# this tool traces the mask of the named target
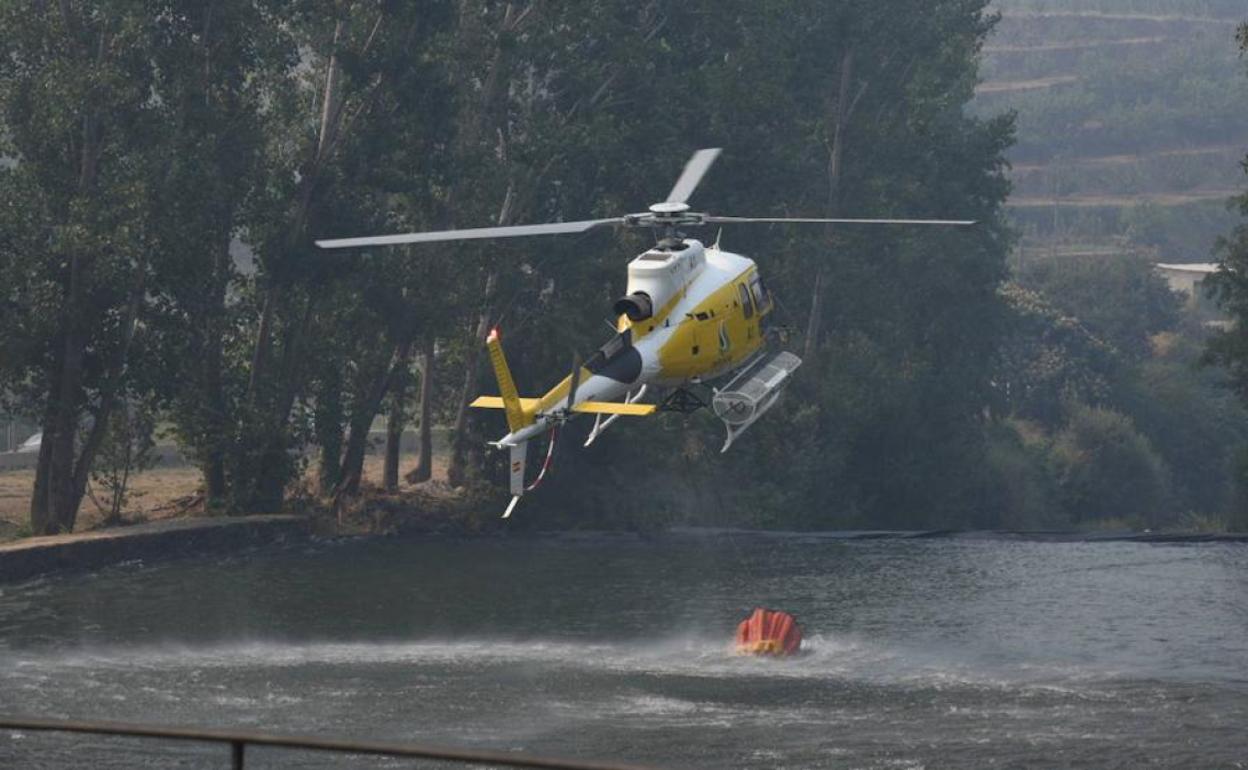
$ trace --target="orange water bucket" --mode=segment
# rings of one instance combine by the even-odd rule
[[[788,613],[760,608],[756,608],[749,617],[738,625],[735,640],[736,652],[744,654],[782,656],[794,654],[800,649],[802,638],[802,631],[792,616]]]

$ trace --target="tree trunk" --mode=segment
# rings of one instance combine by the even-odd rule
[[[212,303],[207,324],[202,367],[204,388],[203,422],[209,435],[208,446],[203,456],[202,469],[205,487],[205,507],[210,510],[222,507],[226,496],[225,454],[228,426],[226,418],[226,404],[222,377],[223,359],[225,300],[230,264],[229,244],[230,240],[227,226],[224,246],[218,249],[212,277],[211,298]]]
[[[402,342],[396,346],[389,361],[383,362],[364,399],[357,402],[352,415],[347,443],[343,458],[339,484],[335,494],[337,498],[358,493],[362,477],[363,464],[372,422],[380,411],[381,403],[387,392],[398,376],[401,367],[406,366],[410,349],[410,342]]]
[[[99,402],[93,414],[94,422],[89,430],[74,464],[70,504],[66,517],[71,531],[82,501],[95,456],[108,432],[111,416],[125,388],[124,376],[129,359],[129,352],[137,330],[139,313],[143,303],[146,281],[146,263],[143,258],[136,263],[122,326],[122,339],[115,355],[105,368],[99,390]]]
[[[83,365],[86,344],[82,324],[84,271],[88,268],[80,254],[68,254],[69,272],[63,296],[60,357],[55,363],[48,397],[50,402],[42,429],[40,461],[34,490],[43,500],[32,499],[32,530],[37,534],[53,534],[72,530],[77,508],[74,492],[75,441],[82,397]],[[101,139],[96,111],[87,103],[82,121],[82,142],[78,160],[77,197],[81,200],[89,199],[97,177]],[[72,46],[77,46],[77,17],[68,3],[61,2],[60,8]],[[100,31],[93,54],[83,49],[84,58],[92,55],[100,65],[105,55],[104,32]]]
[[[813,284],[810,312],[805,337],[803,352],[803,359],[807,362],[813,362],[817,349],[818,341],[820,334],[822,310],[821,303],[823,276],[823,269],[821,265],[817,269]]]
[[[421,373],[419,444],[419,456],[417,465],[405,477],[408,482],[413,484],[428,481],[432,476],[432,395],[434,391],[435,339],[431,335],[426,338],[422,354]]]
[[[245,512],[278,511],[283,507],[285,489],[289,480],[291,468],[289,418],[299,391],[299,385],[295,377],[303,341],[307,334],[316,302],[309,296],[296,322],[291,325],[284,338],[282,357],[273,374],[275,396],[259,419],[268,427],[259,438],[260,443],[253,495]]]
[[[123,336],[116,354],[103,371],[98,404],[93,414],[94,420],[80,449],[76,441],[83,395],[84,363],[87,341],[77,314],[81,305],[81,259],[71,256],[70,282],[67,297],[63,352],[58,373],[56,395],[44,427],[35,487],[36,498],[32,500],[32,528],[38,535],[73,531],[95,455],[107,432],[109,418],[121,391],[128,354],[135,332],[144,289],[145,265],[141,260],[136,267],[122,326]],[[44,479],[37,478],[39,473],[46,474]]]
[[[387,423],[386,441],[383,462],[383,488],[389,492],[397,492],[399,484],[399,471],[402,437],[406,418],[401,398],[404,388],[399,386],[393,395],[393,401]]]
[[[488,304],[493,294],[497,278],[497,272],[491,272],[487,277],[485,289],[486,306],[479,315],[468,347],[464,365],[465,369],[463,385],[460,389],[456,405],[456,416],[453,429],[452,450],[447,472],[448,482],[453,486],[462,486],[466,480],[467,450],[468,445],[467,426],[469,404],[475,391],[481,350],[490,326],[491,315]]]
[[[271,278],[265,296],[257,329],[256,342],[252,357],[248,383],[248,397],[250,404],[254,407],[258,406],[260,398],[259,392],[260,384],[268,373],[269,350],[276,307],[279,297],[279,288]]]
[[[314,392],[315,406],[313,417],[313,427],[320,450],[320,459],[318,471],[318,486],[321,494],[331,494],[339,484],[343,442],[343,415],[341,394],[342,388],[337,367],[334,367],[319,387],[319,392]]]
[[[274,277],[269,283],[258,327],[248,391],[249,401],[256,413],[252,419],[259,419],[266,427],[260,436],[251,437],[261,445],[255,453],[255,468],[250,491],[242,496],[242,506],[249,509],[281,507],[287,477],[287,449],[289,416],[299,389],[292,376],[299,362],[295,352],[299,349],[311,315],[313,303],[310,299],[301,321],[288,329],[283,360],[275,364],[272,353],[275,317],[281,305],[289,305],[289,287]],[[303,247],[320,177],[341,136],[346,103],[339,53],[346,31],[345,19],[339,18],[336,24],[330,53],[326,61],[325,79],[316,145],[309,149],[309,157],[300,170],[298,203],[286,235],[287,256]],[[385,16],[380,12],[360,55],[366,54]],[[270,398],[261,397],[261,389],[269,390]]]
[[[845,146],[845,130],[862,91],[851,99],[850,92],[853,81],[854,53],[852,48],[847,48],[842,57],[839,84],[834,108],[829,117],[833,130],[833,136],[829,154],[827,173],[828,179],[827,216],[834,216],[840,204],[840,189],[843,172],[843,162]]]
[[[826,217],[836,217],[840,208],[840,200],[846,129],[851,116],[866,88],[865,83],[852,98],[850,93],[853,82],[854,51],[851,46],[844,51],[841,59],[839,83],[835,100],[830,103],[826,119],[831,129],[831,140],[828,144],[828,158],[827,167],[828,189],[825,212]],[[821,331],[822,311],[821,295],[824,281],[822,261],[816,271],[803,351],[806,365],[813,364],[818,351]],[[829,251],[835,251],[837,246],[834,226],[828,226],[826,233],[826,243]]]
[[[42,443],[49,444],[48,475],[45,486],[47,518],[36,534],[53,534],[72,531],[77,507],[74,494],[75,441],[82,395],[83,361],[85,346],[78,316],[82,306],[82,261],[76,254],[70,257],[70,272],[68,289],[64,297],[64,329],[57,389],[51,396],[54,402],[50,411],[50,420],[43,428]]]
[[[405,355],[403,362],[396,362],[396,374],[391,389],[391,407],[387,422],[386,443],[383,464],[383,487],[390,492],[397,491],[399,483],[399,465],[401,450],[402,437],[407,419],[406,406],[406,399],[410,375],[408,362]]]
[[[505,111],[501,106],[508,94],[508,78],[511,61],[507,38],[516,32],[533,13],[537,4],[531,3],[518,12],[515,3],[507,3],[499,26],[495,33],[495,42],[487,72],[482,82],[480,99],[471,105],[475,112],[461,115],[460,153],[478,152],[476,145],[485,138],[497,133],[502,139],[505,129]],[[448,482],[453,486],[462,486],[466,479],[468,438],[467,433],[468,409],[475,387],[481,346],[489,328],[491,316],[490,307],[498,276],[492,269],[487,276],[483,305],[467,350],[464,379],[456,405],[450,458],[447,471]],[[514,185],[509,183],[495,224],[508,225],[513,206]],[[460,26],[473,23],[476,12],[467,2],[460,7]],[[453,191],[453,200],[463,197]]]
[[[52,443],[42,437],[47,435],[42,433],[30,509],[30,522],[32,532],[36,534],[46,534],[50,533],[51,513],[48,489],[52,451]],[[41,423],[41,430],[51,424],[54,401],[50,398]]]

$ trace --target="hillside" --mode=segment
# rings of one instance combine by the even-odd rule
[[[1150,246],[1172,261],[1205,259],[1215,238],[1228,229],[1234,218],[1225,211],[1225,201],[1241,184],[1239,162],[1248,150],[1248,123],[1244,115],[1248,86],[1234,40],[1236,25],[1248,17],[1244,3],[1219,0],[997,0],[1002,19],[984,51],[982,78],[973,107],[982,114],[1017,111],[1018,142],[1010,153],[1014,190],[1010,204],[1026,250],[1067,253]]]

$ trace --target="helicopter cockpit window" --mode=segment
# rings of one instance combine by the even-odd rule
[[[754,308],[751,300],[749,291],[744,283],[738,285],[740,296],[740,301],[743,309],[744,317],[747,319],[751,319],[754,313]]]
[[[771,310],[772,300],[763,283],[760,275],[756,272],[751,276],[750,283],[750,288],[757,308],[759,313],[765,313]]]

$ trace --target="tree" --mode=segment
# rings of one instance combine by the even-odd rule
[[[239,355],[231,355],[230,342],[244,336],[244,307],[234,290],[244,281],[235,264],[243,203],[259,181],[265,157],[262,117],[268,100],[295,59],[295,43],[274,20],[275,9],[263,0],[223,0],[209,4],[175,0],[156,18],[157,38],[152,51],[166,147],[163,189],[155,215],[162,250],[179,257],[160,278],[160,333],[170,415],[182,444],[201,465],[207,508],[225,507],[228,498],[227,457],[232,451],[231,421],[237,415],[246,377]]]
[[[155,414],[150,405],[137,402],[128,402],[112,412],[106,438],[102,443],[90,477],[108,495],[102,502],[92,492],[92,499],[104,514],[103,524],[121,523],[123,510],[134,494],[130,487],[131,476],[152,466],[156,459],[153,455],[154,448]]]
[[[395,337],[395,329],[381,322],[368,294],[392,280],[366,264],[384,268],[393,258],[318,254],[312,243],[314,237],[387,229],[395,176],[409,174],[404,191],[428,190],[432,177],[414,161],[438,138],[425,136],[398,154],[395,150],[421,133],[429,121],[419,119],[420,107],[437,106],[421,100],[441,94],[437,82],[420,82],[427,74],[422,48],[436,32],[445,4],[342,3],[322,0],[298,4],[288,22],[303,59],[287,73],[286,87],[275,93],[266,128],[269,163],[263,182],[249,199],[245,229],[261,260],[253,298],[258,315],[244,399],[234,424],[235,510],[269,510],[281,505],[284,490],[297,466],[294,452],[305,436],[302,421],[292,414],[327,367],[354,365],[356,380],[342,382],[353,394],[352,430],[343,443],[343,458],[330,451],[330,466],[341,463],[339,483],[357,484],[369,424],[384,394],[390,359],[412,339],[410,329]],[[309,407],[318,410],[317,434],[332,447],[342,434],[341,418],[325,412],[340,395],[331,383]],[[346,313],[349,327],[360,333],[359,323],[367,324],[368,332],[350,338],[334,326]],[[319,356],[318,351],[356,352],[353,362]],[[374,343],[379,329],[391,334],[379,349]]]
[[[1044,295],[1047,300],[1069,316],[1076,318],[1092,333],[1124,355],[1134,360],[1147,359],[1152,353],[1151,336],[1176,328],[1180,314],[1180,300],[1156,271],[1154,257],[1147,253],[1125,253],[1101,257],[1055,257],[1036,260],[1019,272],[1018,283]]]
[[[1113,384],[1120,375],[1121,363],[1116,351],[1087,329],[1079,319],[1063,313],[1052,306],[1045,296],[1010,282],[1000,291],[1009,309],[1007,332],[1002,340],[993,380],[997,401],[997,417],[1014,417],[1036,421],[1046,428],[1055,429],[1064,423],[1068,405],[1076,403],[1100,405],[1109,399]]]
[[[877,5],[776,2],[663,7],[634,79],[618,85],[613,99],[631,105],[662,105],[659,111],[603,109],[594,115],[595,124],[610,127],[610,141],[595,145],[626,169],[592,180],[606,202],[651,200],[694,145],[722,144],[730,149],[698,195],[697,203],[721,211],[791,214],[825,212],[834,185],[848,215],[960,215],[986,222],[974,233],[841,232],[832,246],[823,232],[725,230],[724,241],[731,250],[757,256],[785,311],[812,297],[813,276],[824,270],[816,323],[789,315],[785,322],[807,328],[818,353],[800,372],[787,401],[754,428],[749,442],[720,459],[711,449],[721,439],[712,421],[676,421],[663,440],[625,427],[592,462],[650,476],[703,456],[697,476],[737,490],[718,511],[723,515],[798,516],[793,510],[810,511],[809,527],[844,522],[896,525],[966,510],[974,504],[971,477],[983,444],[978,421],[989,398],[990,372],[1002,309],[996,293],[1009,241],[998,211],[1006,191],[1002,153],[1011,138],[1009,120],[972,121],[961,110],[974,85],[975,53],[993,21],[981,3],[938,3],[913,7],[915,23],[887,23]],[[564,318],[595,317],[588,299],[622,289],[618,272],[566,276],[562,265],[551,304],[562,309],[569,289],[577,291]],[[542,343],[527,337],[517,370],[565,371],[569,355],[550,343],[553,333]],[[591,485],[560,486],[569,512],[583,518]],[[560,457],[569,476],[591,461]],[[842,89],[857,106],[837,118]],[[846,50],[852,50],[848,89],[842,87]],[[833,166],[840,120],[840,167]],[[749,494],[757,485],[784,495]],[[647,453],[637,453],[631,441],[646,441]],[[578,342],[586,349],[595,335],[592,331]],[[657,480],[650,492],[668,497]]]
[[[587,218],[631,209],[662,197],[692,148],[717,145],[729,148],[695,201],[726,213],[960,216],[984,222],[975,232],[726,230],[725,246],[758,257],[799,347],[810,351],[789,401],[760,424],[740,452],[717,459],[718,425],[704,416],[622,427],[590,455],[560,456],[567,472],[551,505],[576,515],[591,498],[605,521],[651,523],[706,503],[727,480],[749,479],[751,491],[714,504],[727,514],[760,521],[904,526],[965,512],[977,505],[985,407],[993,401],[993,358],[1006,310],[997,292],[1010,239],[1000,214],[1011,120],[967,117],[979,48],[995,20],[982,0],[823,3],[816,0],[543,3],[461,0],[414,4],[329,0],[146,0],[142,11],[113,14],[135,42],[99,93],[113,100],[101,115],[120,122],[88,164],[111,186],[103,199],[45,161],[76,141],[77,111],[43,134],[27,117],[58,24],[56,12],[7,13],[25,49],[3,63],[6,126],[18,165],[2,174],[5,305],[3,388],[48,414],[49,435],[137,388],[168,405],[180,437],[204,469],[209,503],[240,512],[274,510],[315,443],[324,492],[342,497],[358,489],[373,419],[391,402],[401,427],[404,374],[420,354],[424,477],[434,412],[453,424],[451,480],[500,479],[479,424],[498,415],[470,416],[465,406],[482,383],[481,338],[491,325],[505,325],[515,375],[526,393],[542,389],[605,336],[601,321],[623,288],[622,261],[647,245],[639,234],[329,254],[313,248],[313,239],[347,234]],[[93,238],[134,247],[89,277],[110,289],[76,305],[61,301],[76,284],[46,253],[84,200],[116,217],[91,220]],[[627,476],[653,473],[664,513],[640,513],[574,472],[591,466]],[[72,409],[59,409],[66,333],[90,359]],[[242,242],[254,250],[256,271],[237,270],[229,253]],[[84,13],[98,31],[113,5]],[[59,489],[64,460],[44,474]],[[705,487],[688,484],[695,462]]]
[[[136,3],[66,3],[5,6],[0,12],[8,49],[0,64],[0,114],[9,155],[17,161],[0,175],[0,187],[6,224],[0,246],[10,299],[2,336],[29,335],[8,347],[1,373],[23,397],[23,411],[40,414],[43,433],[31,506],[31,529],[42,534],[73,530],[92,464],[126,384],[133,345],[150,291],[148,280],[158,258],[151,219],[160,192],[157,105],[150,97],[155,72],[147,53],[155,44],[151,8]]]
[[[1065,505],[1077,523],[1114,518],[1156,528],[1170,511],[1170,482],[1169,471],[1148,440],[1137,431],[1129,418],[1114,411],[1080,406],[1074,409],[1068,426],[1055,437],[1053,453],[1058,482]]]
[[[1218,243],[1216,252],[1220,263],[1220,270],[1206,279],[1205,284],[1210,293],[1234,320],[1232,326],[1213,336],[1208,342],[1207,360],[1225,366],[1230,374],[1232,386],[1242,400],[1248,403],[1248,223],[1240,225]],[[1241,52],[1248,55],[1248,23],[1239,27],[1238,36]],[[1241,215],[1248,219],[1248,191],[1237,199],[1236,205]],[[1248,174],[1248,157],[1240,164]]]

